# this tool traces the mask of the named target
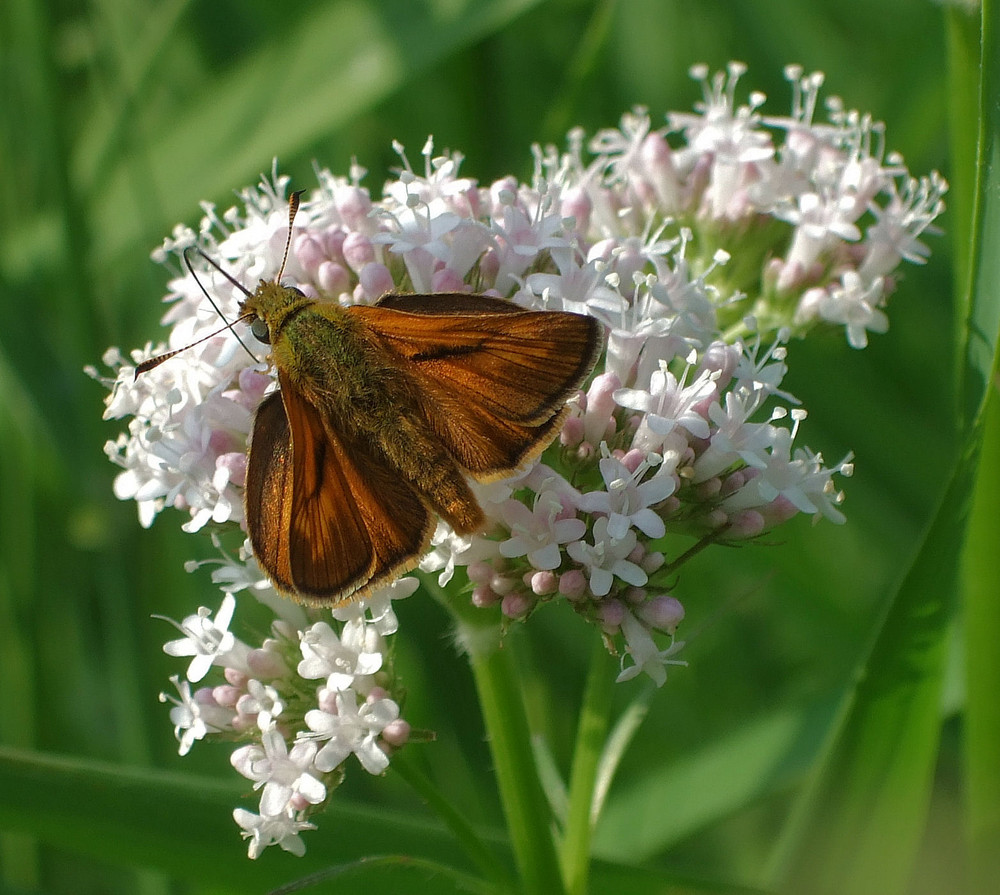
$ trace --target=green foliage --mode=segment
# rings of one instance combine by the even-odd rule
[[[426,136],[467,154],[463,172],[482,181],[530,171],[530,142],[561,141],[568,126],[609,127],[632,105],[685,110],[699,97],[686,68],[740,59],[751,65],[741,87],[765,90],[773,115],[786,111],[785,62],[826,71],[828,92],[887,121],[889,140],[917,174],[938,167],[956,184],[943,225],[960,239],[929,238],[934,254],[927,268],[910,267],[890,306],[891,331],[855,353],[838,336],[790,346],[790,387],[810,411],[802,439],[834,459],[854,449],[858,473],[847,484],[846,527],[789,525],[781,545],[706,551],[684,568],[686,668],[673,671],[620,760],[593,843],[592,892],[896,892],[989,891],[1000,798],[972,798],[966,837],[957,796],[966,772],[975,792],[998,793],[995,483],[980,478],[977,508],[968,513],[997,338],[996,110],[977,107],[978,20],[914,0],[747,0],[588,2],[581,0],[316,0],[195,3],[98,0],[87,5],[10,0],[0,6],[0,160],[0,617],[0,890],[30,893],[260,892],[324,868],[373,856],[401,856],[353,866],[314,891],[360,892],[380,883],[408,892],[483,891],[490,861],[512,870],[541,828],[504,833],[503,809],[519,790],[533,804],[568,780],[566,827],[587,840],[573,806],[589,792],[583,771],[606,767],[594,744],[610,732],[594,721],[577,737],[579,706],[609,703],[612,720],[643,694],[640,682],[586,690],[593,632],[562,607],[545,608],[506,636],[503,653],[470,669],[448,640],[448,616],[426,595],[402,603],[398,662],[409,684],[407,718],[438,733],[437,743],[409,746],[408,771],[373,781],[355,773],[336,794],[302,860],[272,853],[249,863],[230,814],[246,784],[229,769],[225,750],[199,749],[180,761],[158,693],[176,667],[160,651],[169,631],[151,613],[180,617],[216,597],[207,572],[183,573],[194,540],[178,532],[182,517],[165,513],[148,533],[110,491],[114,472],[100,448],[119,428],[100,421],[102,390],[81,372],[109,346],[155,341],[166,275],[147,258],[177,221],[197,224],[200,199],[221,204],[278,160],[298,188],[313,185],[312,160],[344,174],[352,156],[371,172],[365,183],[376,192],[401,140],[414,160]],[[540,789],[495,774],[482,734],[508,717],[514,758],[530,730],[547,762]],[[460,809],[487,857],[467,857],[413,789]],[[965,559],[971,629],[966,667],[955,572],[970,523],[972,548]],[[986,28],[982,95],[996,97],[996,33]],[[490,662],[517,669],[524,691],[498,683]],[[530,870],[538,886],[573,845]],[[981,454],[996,469],[995,431]],[[979,186],[968,172],[980,138]]]

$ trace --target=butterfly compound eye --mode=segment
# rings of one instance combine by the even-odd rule
[[[270,344],[270,335],[268,327],[265,321],[260,318],[255,318],[250,325],[251,332],[257,340],[265,344]]]

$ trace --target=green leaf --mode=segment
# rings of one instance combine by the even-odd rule
[[[798,783],[815,759],[837,710],[839,700],[828,698],[806,707],[789,706],[759,718],[696,752],[650,769],[626,786],[612,791],[597,829],[594,854],[607,860],[626,851],[634,861],[648,860],[695,833],[733,815],[752,803]]]
[[[829,755],[804,796],[778,860],[788,860],[783,887],[790,892],[890,895],[904,890],[910,878],[925,829],[939,746],[942,688],[952,617],[956,607],[958,566],[974,488],[982,438],[983,411],[996,361],[1000,298],[1000,264],[996,253],[998,211],[997,122],[995,104],[998,59],[991,27],[984,32],[981,96],[983,104],[977,183],[977,214],[973,225],[972,290],[960,352],[963,377],[964,440],[942,500],[914,562],[888,606],[871,651],[857,669],[858,684],[850,698],[844,723],[832,741]],[[990,22],[994,14],[989,3],[983,6],[984,22]],[[964,90],[976,89],[966,80]]]
[[[457,855],[453,839],[441,825],[428,819],[349,803],[335,793],[320,819],[319,830],[303,833],[308,848],[304,858],[295,858],[272,847],[258,861],[250,861],[231,812],[244,801],[250,786],[237,778],[224,782],[211,778],[0,748],[0,828],[27,834],[64,849],[90,855],[110,864],[156,868],[178,879],[212,885],[221,892],[260,892],[329,867],[387,852],[408,853],[455,870],[455,880],[467,877],[469,866],[454,867]],[[368,891],[373,873],[365,871],[362,882],[341,891]]]
[[[989,336],[998,327],[997,291],[1000,286],[1000,266],[996,248],[1000,242],[997,195],[1000,183],[1000,119],[995,100],[1000,84],[1000,39],[995,1],[983,3],[982,59],[980,93],[981,125],[974,130],[961,120],[956,129],[968,141],[973,131],[979,136],[978,188],[971,274],[973,283],[970,341],[978,350],[968,352],[975,365],[965,390],[973,407],[980,391],[989,389],[989,401],[983,425],[984,441],[969,522],[969,534],[962,559],[967,702],[965,716],[966,816],[968,872],[968,892],[982,895],[994,891],[1000,870],[1000,755],[996,746],[1000,739],[1000,649],[1000,602],[997,598],[997,582],[1000,578],[1000,554],[997,550],[996,510],[1000,502],[1000,427],[996,391],[996,361],[987,369],[988,346],[978,346],[978,334]],[[952,51],[963,71],[972,69],[967,23],[954,12]],[[969,158],[970,151],[956,148],[958,159]]]

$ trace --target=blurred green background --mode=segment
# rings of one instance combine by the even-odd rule
[[[113,343],[127,349],[158,338],[166,274],[148,255],[178,221],[197,226],[201,199],[227,206],[277,160],[298,188],[314,185],[313,162],[344,174],[353,156],[371,172],[364,183],[376,194],[393,164],[392,139],[405,143],[414,164],[425,139],[466,154],[462,172],[485,183],[505,174],[531,175],[531,142],[561,142],[568,127],[612,127],[631,106],[687,111],[700,94],[686,70],[698,61],[717,69],[733,58],[750,64],[739,91],[764,90],[770,114],[785,114],[790,95],[781,70],[789,61],[827,73],[825,91],[887,122],[888,142],[918,175],[937,168],[950,178],[945,18],[940,6],[919,0],[744,0],[583,2],[579,0],[320,1],[4,0],[0,22],[0,744],[82,759],[201,775],[218,789],[175,805],[78,789],[37,777],[38,818],[12,797],[0,809],[0,891],[17,893],[250,892],[335,860],[399,850],[408,818],[422,825],[424,810],[398,779],[370,780],[355,772],[334,800],[356,811],[322,816],[303,863],[273,851],[252,866],[228,812],[245,788],[229,767],[226,747],[199,747],[180,760],[159,692],[180,666],[160,651],[170,632],[152,612],[179,618],[219,598],[205,570],[188,576],[181,565],[211,546],[179,532],[184,516],[166,511],[149,532],[139,528],[134,504],[116,502],[102,445],[123,427],[101,421],[103,389],[81,372]],[[682,572],[677,593],[686,606],[687,669],[675,670],[626,756],[598,845],[602,858],[658,868],[681,879],[760,883],[792,799],[828,733],[835,700],[850,678],[931,514],[953,451],[952,214],[926,268],[907,266],[890,308],[891,330],[857,353],[838,331],[790,346],[790,387],[810,412],[799,439],[834,462],[855,450],[857,474],[847,482],[846,527],[795,521],[773,546],[708,550]],[[408,719],[439,734],[437,744],[413,748],[429,776],[486,831],[503,825],[469,672],[448,639],[447,618],[420,594],[400,606],[399,662],[409,686]],[[529,710],[565,774],[593,633],[563,607],[548,607],[507,639],[525,670]],[[956,831],[959,723],[947,710],[925,848],[911,891],[951,892],[962,845]],[[131,832],[88,824],[87,808],[102,801],[130,820]],[[628,796],[655,787],[663,811],[641,816]],[[164,838],[159,826],[168,815],[204,848]],[[962,704],[957,674],[948,705]],[[623,705],[638,685],[621,685]]]

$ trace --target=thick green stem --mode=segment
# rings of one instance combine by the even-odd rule
[[[538,775],[531,743],[531,734],[519,683],[520,679],[509,651],[500,647],[500,629],[494,614],[473,607],[465,600],[448,593],[427,576],[423,584],[449,611],[455,620],[457,641],[468,657],[473,674],[509,835],[523,892],[527,895],[561,895],[565,893],[553,836],[553,817]]]
[[[566,827],[560,855],[563,876],[569,895],[584,895],[588,884],[592,835],[596,820],[593,809],[601,760],[607,737],[611,700],[615,677],[613,661],[603,643],[596,638],[579,721],[570,781]]]
[[[525,893],[529,895],[556,895],[565,892],[552,835],[553,818],[539,779],[531,746],[531,737],[518,677],[508,651],[495,648],[469,654],[486,728],[499,790],[511,841]]]

